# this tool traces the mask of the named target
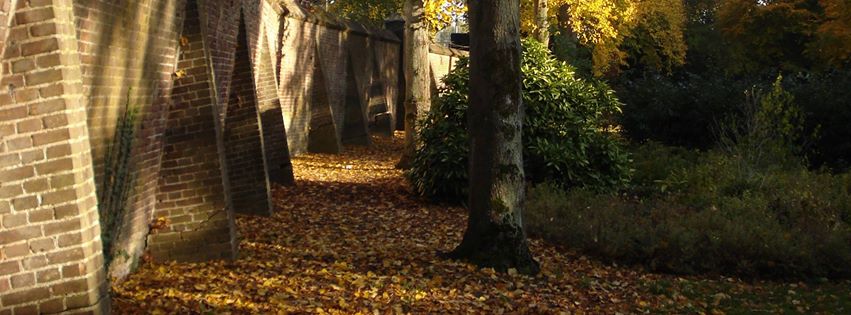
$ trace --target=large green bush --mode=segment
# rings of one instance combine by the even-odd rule
[[[606,84],[577,78],[572,67],[562,62],[556,61],[542,45],[533,41],[523,41],[524,48],[522,64],[525,117],[523,129],[524,159],[526,174],[531,182],[552,182],[566,188],[579,187],[600,191],[622,187],[628,180],[630,173],[629,158],[610,126],[611,117],[620,112],[620,103]],[[418,193],[435,199],[454,202],[463,201],[466,195],[469,146],[467,122],[469,68],[466,60],[461,60],[455,69],[444,78],[445,84],[427,116],[421,123],[419,148],[408,177]]]

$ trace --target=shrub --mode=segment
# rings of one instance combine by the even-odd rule
[[[524,165],[528,179],[534,182],[551,181],[563,187],[583,187],[594,190],[612,190],[623,186],[628,180],[630,170],[628,166],[629,158],[610,126],[609,119],[620,111],[620,103],[605,83],[582,80],[575,77],[573,68],[554,59],[541,44],[531,41],[523,41],[524,52],[522,61],[523,81],[523,98],[526,112],[523,129]],[[462,60],[444,80],[445,84],[427,117],[421,122],[420,145],[408,177],[418,193],[440,200],[456,202],[464,199],[466,195],[469,146],[467,127],[468,90],[469,72],[466,60]]]
[[[747,108],[749,99],[744,94],[755,86],[762,87],[771,86],[773,76],[763,75],[748,77],[728,77],[723,74],[704,71],[699,74],[683,72],[670,76],[647,73],[625,75],[619,78],[614,85],[620,98],[625,104],[626,109],[620,120],[625,136],[634,142],[650,140],[670,145],[707,149],[715,145],[717,139],[713,131],[718,122],[730,117],[741,119],[743,105]],[[851,124],[846,123],[851,119],[851,70],[836,70],[822,73],[799,73],[785,76],[782,87],[793,96],[805,119],[803,135],[811,135],[817,132],[819,138],[806,149],[810,164],[816,167],[826,166],[838,171],[847,170],[851,165]]]
[[[826,166],[838,171],[847,170],[851,167],[851,124],[847,123],[851,120],[851,69],[818,74],[801,74],[786,77],[786,88],[795,96],[796,102],[806,116],[805,134],[818,130],[818,138],[808,156],[815,167]]]
[[[778,76],[767,92],[755,87],[746,93],[747,99],[743,104],[741,114],[725,121],[719,128],[718,139],[721,149],[729,154],[738,156],[756,167],[776,165],[782,166],[789,163],[796,164],[801,163],[801,157],[805,154],[804,147],[805,143],[816,136],[805,136],[804,131],[805,116],[795,103],[795,97],[782,87],[782,76]]]
[[[747,160],[716,151],[699,153],[680,149],[670,149],[654,144],[649,148],[641,148],[636,155],[636,179],[640,179],[641,193],[629,190],[621,194],[601,194],[581,189],[565,191],[549,183],[530,188],[523,218],[529,232],[609,260],[647,265],[652,270],[687,274],[708,272],[761,277],[851,277],[851,200],[851,174],[837,175],[809,171],[802,167],[755,170]],[[641,156],[645,153],[675,152],[674,155]]]
[[[625,110],[620,120],[626,136],[633,142],[642,142],[650,140],[672,145],[706,149],[714,145],[716,139],[712,131],[718,121],[736,113],[736,106],[742,102],[744,92],[749,85],[746,81],[729,79],[720,76],[702,75],[684,73],[673,77],[654,74],[649,74],[636,78],[623,78],[616,86],[618,93],[625,105]]]

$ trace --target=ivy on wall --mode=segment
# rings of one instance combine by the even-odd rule
[[[101,230],[104,252],[107,265],[116,255],[112,247],[119,234],[128,210],[128,201],[134,189],[136,176],[131,170],[132,151],[136,130],[136,125],[139,114],[139,108],[130,104],[130,96],[128,91],[127,102],[124,109],[124,113],[117,118],[117,122],[112,142],[108,147],[104,159],[104,174],[98,190],[98,199]]]

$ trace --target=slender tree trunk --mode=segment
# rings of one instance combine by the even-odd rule
[[[549,46],[549,39],[550,35],[549,31],[548,14],[548,0],[535,0],[535,27],[536,25],[535,34],[535,39],[544,44],[545,48]]]
[[[417,138],[416,122],[430,108],[430,78],[429,51],[429,38],[423,0],[405,0],[404,13],[406,23],[404,47],[404,56],[406,84],[405,114],[404,118],[405,128],[405,147],[397,167],[404,169],[410,168],[416,148]]]
[[[538,273],[539,268],[529,249],[521,218],[521,209],[525,194],[521,136],[523,116],[523,108],[521,96],[521,73],[520,68],[521,54],[519,38],[519,0],[469,0],[471,40],[470,57],[470,98],[469,127],[471,138],[469,214],[468,226],[461,244],[447,257],[468,260],[482,267],[492,267],[501,272],[515,267],[519,272],[530,274]]]

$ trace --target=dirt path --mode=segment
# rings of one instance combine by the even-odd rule
[[[517,275],[501,275],[465,264],[437,259],[436,253],[449,250],[460,241],[465,219],[464,209],[430,204],[411,196],[400,171],[393,168],[400,150],[399,137],[392,140],[375,138],[372,148],[351,148],[340,156],[312,154],[294,159],[297,187],[278,187],[274,190],[276,213],[272,218],[238,217],[238,226],[241,236],[240,259],[232,262],[146,264],[125,282],[114,288],[116,313],[159,310],[164,313],[193,312],[273,313],[277,312],[382,313],[498,313],[502,312],[547,313],[583,309],[596,313],[605,310],[629,311],[638,298],[635,285],[629,283],[605,284],[608,277],[638,276],[633,271],[608,269],[584,259],[563,256],[537,241],[531,242],[545,272],[534,278]]]
[[[599,314],[658,312],[712,313],[713,304],[726,304],[734,288],[760,291],[762,287],[747,285],[732,279],[711,280],[706,293],[699,286],[693,297],[681,292],[695,280],[645,273],[637,269],[611,266],[532,240],[533,251],[542,265],[542,273],[536,277],[502,274],[461,263],[437,259],[436,253],[449,250],[460,241],[465,219],[464,209],[430,204],[410,195],[401,172],[393,168],[401,148],[399,137],[392,139],[375,138],[372,148],[351,148],[341,155],[305,155],[294,160],[297,187],[278,187],[274,190],[276,210],[273,217],[238,217],[238,226],[241,236],[240,259],[232,262],[184,263],[146,263],[124,283],[113,288],[115,313],[189,313],[238,314],[275,313],[394,314],[454,313]],[[786,288],[781,284],[780,291],[786,295]]]

